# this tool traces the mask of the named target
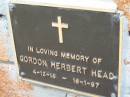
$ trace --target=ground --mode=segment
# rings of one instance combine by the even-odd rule
[[[127,17],[129,21],[129,32],[130,30],[130,0],[114,0],[117,4],[118,5],[118,9],[124,12],[124,13]]]
[[[14,66],[10,64],[6,64],[0,63],[0,97],[32,97],[30,92],[32,91],[32,87],[31,84],[28,83],[24,81],[17,80],[16,76],[13,77],[13,75],[14,75],[12,71],[16,70],[15,69]]]

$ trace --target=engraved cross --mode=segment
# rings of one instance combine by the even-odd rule
[[[54,22],[52,22],[52,27],[57,27],[58,29],[59,39],[59,43],[63,43],[63,33],[62,29],[64,28],[68,28],[68,24],[64,23],[62,23],[61,18],[61,16],[59,16],[57,17],[58,23]]]

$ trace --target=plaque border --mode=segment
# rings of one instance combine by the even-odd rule
[[[124,25],[123,27],[124,23],[124,18],[121,14],[120,19],[120,25],[119,38],[119,62],[118,67],[119,65],[118,69],[118,73],[119,71],[118,76],[119,76],[118,83],[118,93],[119,97],[122,97],[122,91],[121,93],[122,89],[122,79],[123,69],[123,65],[122,67],[123,63],[122,64],[123,56],[122,57],[123,50],[123,39]]]
[[[25,4],[29,5],[42,6],[48,6],[55,7],[68,8],[74,9],[85,10],[95,11],[104,12],[114,13],[117,12],[117,7],[115,10],[114,8],[109,10],[104,8],[105,9],[97,8],[92,8],[88,7],[76,6],[67,5],[59,4],[55,4],[40,2],[35,2],[23,0],[10,0],[10,3],[19,4]]]
[[[14,40],[12,27],[10,15],[10,9],[8,5],[7,16],[8,24],[10,39],[11,37],[11,44],[13,45],[11,45],[14,52],[15,52],[14,57],[14,65],[16,65],[17,75],[18,80],[22,80],[30,82],[36,84],[44,86],[47,86],[51,88],[51,87],[55,89],[58,89],[59,90],[68,92],[77,94],[85,96],[96,97],[103,97],[105,96],[93,94],[88,92],[84,92],[77,90],[67,88],[63,87],[50,84],[38,81],[32,80],[27,78],[21,77],[19,71],[19,67],[17,59],[15,44],[15,41]],[[116,11],[118,12],[113,12],[111,9],[111,11],[91,9],[85,9],[87,8],[83,9],[85,8],[72,7],[68,6],[69,7],[61,6],[46,4],[40,4],[42,3],[32,4],[34,3],[28,4],[27,2],[27,5],[36,5],[43,6],[58,7],[69,8],[76,9],[85,10],[98,11],[112,13],[120,13],[120,24],[119,27],[120,25],[119,34],[119,42],[118,40],[119,44],[119,60],[118,64],[119,62],[118,67],[119,65],[118,70],[119,71],[118,75],[119,79],[118,77],[118,97],[122,97],[122,72],[123,69],[122,64],[123,64],[122,61],[122,52],[123,46],[122,48],[123,44],[123,35],[124,29],[123,31],[124,27],[123,26],[124,22],[124,18],[122,14],[121,13],[122,12]],[[24,3],[20,2],[13,2],[15,5],[15,3],[18,4],[25,4],[25,1]]]

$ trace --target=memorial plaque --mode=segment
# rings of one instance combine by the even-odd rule
[[[69,90],[77,93],[84,94],[89,94],[110,97],[114,95],[118,96],[118,87],[119,75],[118,71],[119,67],[119,25],[120,23],[119,14],[115,13],[104,12],[84,10],[69,8],[64,8],[58,7],[29,5],[19,4],[15,4],[15,7],[10,12],[12,26],[17,58],[19,69],[19,74],[23,79],[27,79],[45,84],[49,86],[55,87],[60,89]]]

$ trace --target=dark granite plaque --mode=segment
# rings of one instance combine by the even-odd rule
[[[73,91],[85,94],[99,95],[109,97],[114,94],[114,95],[118,96],[117,87],[118,89],[118,81],[119,47],[119,14],[113,13],[101,12],[82,10],[67,8],[40,6],[29,5],[15,4],[15,7],[10,11],[12,26],[15,45],[17,58],[18,62],[20,76],[25,79],[28,79],[43,83],[46,83],[55,87],[61,88],[67,90]]]

